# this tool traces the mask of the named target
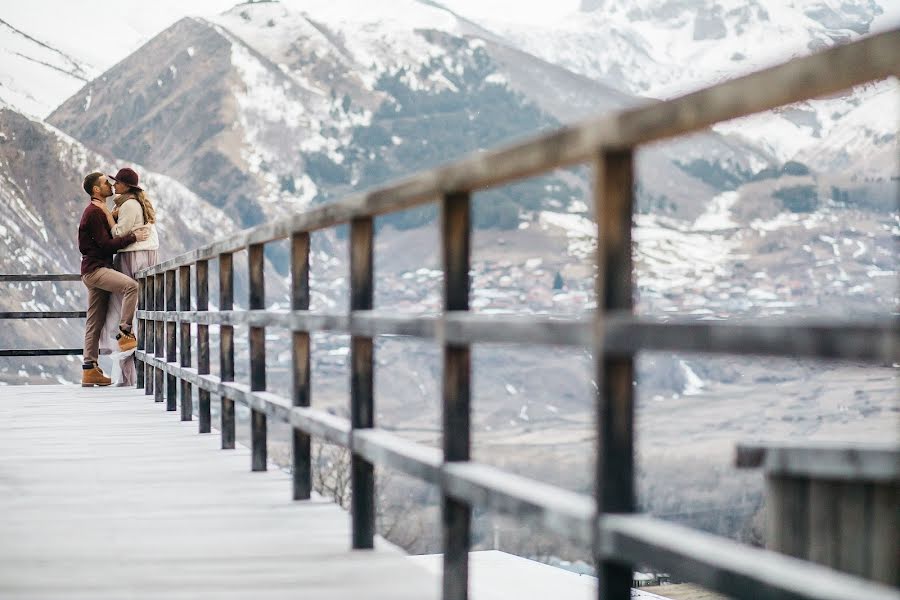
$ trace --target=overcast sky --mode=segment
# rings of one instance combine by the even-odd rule
[[[146,41],[182,17],[189,15],[205,16],[220,13],[238,4],[236,0],[73,0],[7,0],[0,3],[0,19],[51,45],[97,65],[107,65],[110,54],[109,44],[116,44],[116,38],[135,38]],[[478,19],[488,18],[520,23],[545,23],[577,10],[580,0],[439,0],[446,6],[463,16]],[[88,29],[95,22],[106,26],[105,37],[93,40]],[[292,8],[303,9],[304,0],[281,0],[284,4]],[[390,0],[370,0],[385,3],[386,10],[390,9]],[[130,48],[136,47],[134,43],[125,43]]]

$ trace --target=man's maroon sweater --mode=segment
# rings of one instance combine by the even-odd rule
[[[79,224],[78,233],[78,239],[79,249],[82,255],[81,268],[81,274],[86,275],[102,267],[113,268],[113,256],[119,250],[135,242],[137,237],[132,233],[117,237],[112,237],[110,228],[105,214],[99,207],[89,204],[84,211]]]

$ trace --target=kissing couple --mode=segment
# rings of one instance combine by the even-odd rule
[[[103,373],[98,361],[101,350],[113,357],[113,376],[122,373],[118,385],[135,385],[134,351],[137,345],[134,329],[134,319],[138,296],[138,286],[133,274],[158,262],[159,239],[156,229],[156,210],[139,183],[139,175],[131,168],[121,168],[114,177],[96,171],[84,177],[83,188],[90,198],[81,218],[78,229],[78,244],[81,255],[81,278],[88,291],[88,306],[84,342],[84,361],[82,367],[82,387],[109,386],[113,381]],[[115,193],[112,209],[106,201]]]

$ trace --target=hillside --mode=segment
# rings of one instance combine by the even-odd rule
[[[244,225],[338,197],[488,147],[589,115],[642,101],[497,41],[494,35],[443,9],[407,0],[406,9],[388,17],[354,0],[319,3],[299,13],[276,2],[239,6],[212,20],[182,19],[67,101],[49,117],[50,122],[93,146],[196,183],[197,192],[208,201],[235,213]],[[703,156],[711,168],[751,171],[775,164],[767,154],[736,138],[708,134],[640,154],[641,205],[690,218],[703,212],[699,199],[714,195],[719,189],[678,165],[685,156]],[[485,193],[485,205],[475,213],[477,226],[513,228],[519,223],[516,213],[566,209],[584,192],[589,177],[581,171],[572,176],[552,176]],[[387,220],[403,229],[431,220],[433,214],[414,211]]]

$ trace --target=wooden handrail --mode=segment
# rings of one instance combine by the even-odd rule
[[[139,331],[145,331],[146,346],[134,353],[145,369],[142,379],[146,392],[175,411],[176,381],[182,381],[182,419],[189,418],[192,386],[200,391],[201,432],[208,431],[209,396],[221,397],[221,448],[234,448],[235,402],[251,408],[252,469],[265,470],[268,418],[289,423],[293,432],[293,498],[308,499],[311,488],[310,438],[315,437],[350,448],[352,459],[352,543],[355,548],[371,548],[374,535],[374,465],[391,466],[440,488],[443,532],[443,599],[467,599],[469,534],[473,507],[502,511],[591,547],[596,558],[600,599],[613,600],[629,598],[633,563],[650,563],[734,597],[827,599],[853,597],[897,599],[893,589],[638,515],[634,487],[634,355],[643,350],[677,351],[847,359],[885,365],[900,360],[900,321],[894,316],[861,322],[788,321],[760,323],[654,320],[633,315],[632,249],[634,153],[639,145],[696,131],[716,123],[841,90],[900,72],[900,30],[894,30],[682,96],[597,118],[503,148],[472,155],[445,166],[219,240],[137,273],[141,286]],[[471,192],[587,161],[594,171],[593,204],[597,222],[597,310],[579,318],[470,315]],[[484,342],[576,345],[593,349],[595,359],[597,458],[593,496],[580,495],[470,461],[470,347]],[[439,315],[414,316],[384,315],[372,310],[374,217],[430,202],[440,203],[444,305]],[[442,451],[411,442],[376,427],[374,419],[373,338],[379,335],[408,335],[438,340],[443,349]],[[350,301],[347,313],[326,314],[309,312],[309,235],[313,230],[350,223]],[[310,407],[310,333],[337,330],[351,335],[351,419],[342,419]],[[265,310],[263,244],[291,237],[291,311]],[[267,326],[293,332],[293,387],[290,399],[266,391],[265,334]],[[234,310],[233,252],[249,249],[249,311]],[[251,373],[249,385],[234,381],[234,325],[249,326]],[[190,323],[198,323],[199,369],[176,362],[175,344],[180,322],[183,354]],[[220,377],[208,373],[208,326],[220,325]],[[219,311],[208,312],[207,260],[219,260]],[[189,307],[190,266],[196,264],[198,310]],[[177,269],[184,301],[175,309]]]
[[[0,320],[23,320],[69,318],[86,318],[86,311],[1,311]],[[38,348],[20,349],[0,349],[0,357],[69,356],[83,354],[83,348]],[[81,275],[73,273],[55,274],[0,274],[0,283],[32,282],[81,281]]]

